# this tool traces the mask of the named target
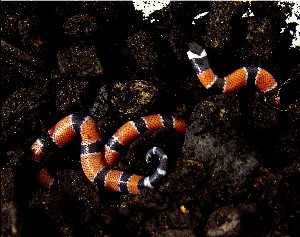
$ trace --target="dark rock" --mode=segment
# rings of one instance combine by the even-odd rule
[[[175,193],[181,193],[192,192],[196,190],[202,184],[204,179],[206,175],[204,167],[202,163],[189,158],[177,161],[176,168],[173,172],[171,171],[167,176],[159,187],[159,190],[164,193],[168,193],[173,196]]]
[[[89,108],[89,112],[91,115],[97,122],[102,135],[105,141],[118,129],[118,119],[114,116],[110,107],[110,91],[108,85],[104,84],[102,84],[99,89],[91,107]]]
[[[250,19],[245,23],[245,27],[243,27],[246,33],[244,37],[245,41],[244,45],[239,51],[239,57],[244,59],[243,60],[247,59],[247,63],[250,65],[263,65],[263,68],[268,69],[270,64],[274,64],[273,60],[278,60],[275,55],[279,53],[275,51],[278,49],[278,45],[280,41],[280,32],[277,32],[276,28],[271,20],[267,18],[261,18],[257,17],[254,19]]]
[[[195,16],[206,11],[210,9],[210,3],[208,2],[187,2],[171,1],[168,5],[161,9],[154,12],[150,15],[149,19],[155,23],[161,26],[168,27],[166,26],[171,25],[172,28],[174,24],[191,24]]]
[[[65,213],[65,208],[64,204],[62,200],[62,196],[56,192],[45,191],[40,190],[33,194],[31,200],[29,200],[29,207],[32,215],[31,218],[35,222],[29,222],[27,226],[28,230],[25,229],[25,234],[27,231],[29,235],[36,235],[51,236],[55,235],[58,236],[62,236],[75,237],[75,225],[71,222],[70,217],[67,217]]]
[[[189,213],[184,214],[182,213],[178,210],[171,208],[170,210],[170,214],[165,213],[167,212],[161,212],[157,213],[155,217],[151,218],[146,224],[146,232],[151,236],[168,236],[168,234],[173,233],[184,233],[182,234],[190,233],[188,234],[193,233],[193,232],[192,228],[199,224],[195,222]]]
[[[2,167],[1,168],[1,236],[19,236],[20,234],[22,224],[20,222],[18,215],[19,211],[17,207],[17,205],[15,201],[15,178],[12,169],[4,166]]]
[[[121,23],[126,19],[126,22],[132,18],[136,18],[136,16],[142,17],[142,14],[138,12],[134,9],[133,4],[129,2],[123,2],[105,1],[100,4],[96,2],[81,2],[77,4],[70,3],[68,2],[62,3],[58,6],[56,6],[55,13],[61,17],[72,16],[80,14],[88,14],[95,15],[100,18],[103,22],[106,22],[106,24],[110,24],[115,21]]]
[[[282,119],[281,121],[283,124],[276,135],[275,141],[273,145],[273,154],[269,161],[271,165],[275,160],[277,165],[279,164],[282,166],[289,164],[298,159],[299,159],[300,155],[299,144],[300,146],[300,130],[299,132],[300,124],[300,100],[296,100],[296,101],[292,103],[287,111],[282,113],[281,117]]]
[[[232,206],[232,205],[219,208],[212,212],[209,217],[207,222],[206,229],[206,235],[209,236],[257,236],[260,230],[261,226],[259,218],[258,220],[259,212],[257,206],[254,204],[241,204],[236,206]]]
[[[9,96],[6,100],[2,105],[1,110],[1,140],[7,142],[11,139],[15,139],[14,143],[9,143],[10,147],[18,141],[21,141],[23,137],[28,131],[32,131],[34,124],[38,122],[38,118],[36,115],[36,111],[41,110],[45,107],[49,99],[47,90],[48,86],[47,84],[43,85],[38,85],[23,87],[17,90]]]
[[[85,107],[87,107],[89,100],[86,99],[89,98],[88,92],[90,83],[87,81],[78,79],[70,82],[64,86],[58,91],[56,99],[56,106],[58,111],[63,114],[67,114],[72,112],[73,111],[83,111]]]
[[[268,205],[272,205],[272,200],[276,199],[278,195],[278,191],[280,184],[280,176],[275,175],[265,168],[260,168],[260,169],[252,185],[259,195],[259,200],[260,202]]]
[[[168,49],[166,43],[152,33],[145,31],[140,31],[135,34],[127,38],[125,47],[123,48],[124,62],[125,66],[128,67],[133,68],[133,70],[139,70],[143,72],[151,75],[155,75],[159,76],[162,71],[166,70],[167,65],[166,54],[167,51],[162,52],[160,49],[161,47],[166,46],[166,50]]]
[[[36,54],[45,53],[46,40],[44,27],[46,26],[44,21],[48,15],[47,12],[51,12],[51,4],[46,4],[42,7],[35,3],[31,4],[7,3],[3,5],[3,12],[2,16],[3,22],[3,31],[4,39],[7,40],[17,47],[24,46],[22,49],[25,49],[26,52]]]
[[[178,230],[174,229],[170,229],[170,230],[163,231],[158,233],[153,233],[155,234],[149,236],[166,237],[194,237],[196,236],[191,229]]]
[[[11,66],[11,68],[19,73],[24,77],[30,79],[37,79],[41,81],[45,80],[44,77],[45,73],[43,73],[43,70],[45,70],[44,64],[43,60],[35,56],[33,56],[22,50],[2,40],[1,39],[1,44],[3,61],[7,64]],[[23,77],[22,80],[24,80]]]
[[[86,179],[85,179],[84,175],[74,171],[66,169],[58,173],[58,176],[61,193],[63,193],[63,199],[65,203],[68,203],[68,208],[70,208],[70,214],[76,214],[80,218],[75,221],[85,226],[82,231],[86,234],[92,236],[103,236],[102,232],[103,232],[101,224],[101,212],[100,201],[98,196],[96,192],[92,188],[88,188],[85,184]]]
[[[112,104],[119,113],[125,115],[132,117],[135,117],[141,113],[141,111],[148,111],[156,100],[157,95],[158,91],[158,86],[151,82],[144,81],[140,80],[131,81],[124,84],[120,83],[114,85],[112,97]]]
[[[26,114],[16,118],[2,119],[0,126],[1,127],[0,132],[1,130],[1,137],[0,139],[3,144],[6,144],[9,149],[11,149],[11,147],[16,148],[16,146],[24,145],[22,142],[24,142],[24,135],[28,133],[29,131],[32,132],[32,128],[36,126],[36,124],[40,121],[36,120],[37,118],[36,113],[33,112],[32,114]]]
[[[19,36],[18,25],[19,20],[20,22],[21,14],[18,12],[7,9],[10,8],[6,6],[3,10],[3,12],[5,12],[2,17],[3,22],[2,25],[3,26],[2,35],[5,38],[15,38],[15,39]]]
[[[183,147],[184,157],[202,162],[204,165],[209,167],[210,178],[209,179],[209,185],[211,192],[215,193],[216,197],[223,199],[224,197],[231,198],[244,192],[245,187],[250,181],[253,174],[259,163],[258,160],[260,155],[251,145],[247,144],[245,136],[243,133],[241,121],[241,114],[236,96],[232,95],[219,95],[211,98],[197,105],[190,119],[190,125],[187,130]]]
[[[94,104],[91,106],[90,111],[90,112],[93,117],[98,117],[102,119],[105,119],[106,115],[107,117],[109,113],[109,109],[108,102],[109,104],[108,86],[104,84],[100,86],[97,97],[96,98],[94,101]]]
[[[12,168],[9,168],[4,166],[2,167],[1,168],[1,203],[4,203],[9,201],[13,201],[14,199],[15,191],[15,187],[14,189],[15,183],[14,176]]]
[[[151,218],[150,220],[146,222],[145,227],[145,229],[148,235],[153,236],[157,235],[156,234],[166,230],[169,226],[170,225],[169,214],[165,212],[160,212],[154,217],[156,218]]]
[[[240,236],[241,232],[242,232],[241,221],[241,215],[238,209],[234,208],[224,207],[222,207],[213,212],[209,217],[206,229],[206,235],[210,237],[221,236]]]
[[[296,161],[278,174],[272,172],[265,168],[261,168],[256,178],[253,183],[253,186],[256,192],[257,202],[262,211],[261,213],[264,220],[264,224],[266,235],[280,236],[299,232],[299,228],[297,224],[298,216],[291,215],[292,212],[299,209],[299,190],[298,186],[299,172],[299,161]],[[270,217],[272,221],[265,223]],[[289,226],[289,228],[285,227]]]
[[[153,190],[152,190],[147,189],[142,191],[140,195],[136,196],[129,196],[124,199],[122,204],[121,205],[122,209],[127,206],[130,205],[132,210],[138,209],[142,210],[144,209],[148,209],[154,211],[159,211],[164,210],[168,208],[170,204],[170,198],[157,192],[153,192]]]
[[[90,36],[95,33],[95,32],[98,28],[97,22],[96,18],[87,14],[85,15],[77,15],[73,16],[66,20],[66,21],[63,25],[65,34],[74,37],[83,37]]]
[[[210,19],[207,25],[207,33],[204,38],[206,47],[210,47],[215,49],[217,48],[222,49],[225,45],[229,45],[230,42],[232,42],[232,32],[233,30],[232,25],[241,15],[247,4],[240,2],[213,2],[210,12]]]
[[[47,99],[46,96],[48,92],[47,91],[48,88],[47,85],[42,86],[42,88],[39,84],[39,86],[32,86],[25,88],[21,88],[17,90],[7,98],[7,99],[3,104],[1,108],[1,116],[4,118],[13,118],[24,115],[24,114],[29,113],[34,110],[44,105]]]
[[[172,228],[179,229],[185,229],[194,228],[199,225],[198,220],[199,219],[195,219],[192,215],[192,214],[187,211],[183,212],[178,210],[175,210],[171,212],[170,217],[170,222],[172,226]]]
[[[57,53],[57,56],[59,67],[60,72],[70,75],[74,75],[84,77],[91,77],[98,76],[104,73],[100,62],[97,56],[97,49],[93,46],[87,46],[83,44],[75,44],[68,47]]]
[[[3,159],[2,161],[6,160],[5,161],[7,162],[6,165],[11,168],[15,169],[16,168],[20,168],[25,165],[26,161],[26,155],[27,155],[24,151],[20,149],[21,150],[12,150],[7,152],[6,154],[7,160]]]
[[[41,27],[38,23],[37,19],[31,18],[26,18],[18,22],[18,26],[19,34],[21,38],[21,42],[24,47],[30,53],[37,54],[41,54],[46,48],[45,44],[46,44],[45,40],[41,35]]]
[[[296,180],[299,175],[300,164],[300,160],[298,159],[293,162],[293,163],[288,166],[287,166],[279,172],[283,179],[287,180],[296,181]]]
[[[193,35],[192,30],[191,28],[180,26],[182,25],[174,25],[171,30],[167,36],[167,41],[168,39],[171,48],[175,54],[178,60],[187,62],[186,60],[187,58],[188,44]]]
[[[268,141],[272,142],[274,138],[274,132],[278,126],[278,112],[274,105],[274,99],[276,96],[277,91],[271,91],[265,94],[258,93],[260,92],[255,93],[256,88],[252,87],[250,84],[248,88],[244,88],[246,92],[245,95],[241,95],[241,100],[243,104],[242,110],[245,115],[243,116],[245,117],[243,122],[246,126],[248,130],[248,135],[251,134],[254,138],[255,143],[259,148],[259,145],[266,146],[267,142]]]
[[[297,105],[297,100],[299,99],[300,95],[300,82],[298,79],[300,75],[300,67],[297,65],[300,65],[300,59],[298,60],[294,60],[297,59],[293,56],[298,53],[300,49],[294,48],[287,57],[292,58],[293,58],[293,60],[290,65],[291,67],[291,71],[287,72],[289,73],[289,78],[284,81],[279,87],[279,94],[281,99],[280,108],[282,110],[286,112],[290,110],[294,110]],[[297,120],[297,117],[293,118]],[[293,115],[293,112],[290,114]],[[288,114],[290,113],[285,113]]]
[[[18,216],[17,207],[15,203],[13,202],[4,202],[6,203],[1,203],[1,235],[4,236],[10,237],[11,236],[18,236],[20,233],[19,220]]]
[[[282,26],[282,24],[286,24],[284,22],[286,18],[290,13],[291,15],[291,5],[289,5],[294,3],[280,4],[269,4],[265,2],[261,1],[263,2],[256,2],[252,4],[251,5],[251,11],[252,9],[254,15],[256,15],[260,17],[265,16],[268,18],[270,18],[273,23],[278,26]]]

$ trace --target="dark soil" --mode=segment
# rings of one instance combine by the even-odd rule
[[[148,20],[144,20],[141,12],[135,10],[132,2],[2,2],[1,7],[1,105],[1,150],[1,236],[63,236],[165,236],[300,236],[300,130],[300,77],[300,47],[290,47],[295,29],[295,24],[287,24],[286,20],[291,11],[291,4],[280,5],[276,2],[200,2],[172,2],[165,8],[152,14]],[[143,190],[140,195],[121,194],[99,189],[89,182],[83,172],[79,161],[80,145],[79,137],[62,149],[53,149],[49,154],[49,160],[45,165],[56,178],[54,185],[48,190],[41,187],[36,178],[37,165],[31,158],[30,147],[34,141],[62,118],[72,113],[88,114],[97,121],[105,141],[126,121],[150,114],[160,113],[185,118],[187,122],[187,131],[183,136],[170,129],[161,129],[153,132],[147,131],[128,147],[116,168],[142,175],[149,175],[156,166],[143,161],[147,150],[154,146],[160,146],[170,157],[167,175],[154,189]],[[270,72],[276,79],[280,89],[281,103],[280,110],[269,105],[253,85],[248,85],[232,94],[216,95],[200,84],[186,55],[188,43],[196,41],[205,47],[213,70],[218,76],[224,76],[243,66],[258,66]],[[253,12],[254,16],[242,17],[249,9]],[[193,18],[207,10],[208,14],[196,19]]]

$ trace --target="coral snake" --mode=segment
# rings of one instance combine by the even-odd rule
[[[146,158],[147,162],[153,154],[158,156],[159,164],[155,172],[151,175],[146,177],[138,175],[126,173],[112,168],[116,163],[120,155],[120,151],[122,147],[128,145],[131,141],[139,136],[143,132],[147,130],[154,130],[165,127],[173,128],[179,132],[185,132],[185,120],[170,116],[165,116],[157,114],[142,117],[134,121],[130,121],[121,126],[109,140],[103,148],[101,148],[101,135],[96,122],[90,116],[86,116],[71,114],[62,119],[47,132],[47,134],[37,139],[31,147],[33,160],[35,161],[42,162],[46,159],[43,151],[44,147],[51,141],[59,147],[63,147],[73,139],[77,133],[81,135],[81,152],[80,157],[83,170],[87,178],[92,182],[101,187],[114,191],[127,193],[138,194],[140,190],[146,187],[151,188],[166,174],[167,161],[168,157],[160,148],[156,147],[151,148],[147,153]],[[45,168],[39,171],[39,180],[45,186],[51,186],[53,179],[49,174]]]
[[[171,116],[165,116],[158,114],[145,116],[133,121],[129,121],[119,128],[106,144],[101,149],[102,138],[96,122],[90,116],[86,116],[71,114],[62,119],[47,132],[47,134],[37,139],[31,147],[32,153],[32,157],[34,161],[42,162],[46,159],[43,151],[49,142],[56,144],[59,148],[63,147],[73,139],[77,133],[81,135],[81,152],[80,157],[83,170],[87,178],[92,182],[99,186],[113,191],[126,193],[137,194],[144,188],[152,188],[166,174],[167,162],[168,157],[160,148],[154,147],[149,150],[146,155],[147,162],[151,156],[156,155],[159,160],[159,165],[153,174],[145,177],[139,175],[126,173],[112,168],[116,163],[120,155],[120,150],[136,138],[142,133],[147,130],[154,130],[165,127],[169,127],[173,128],[179,132],[185,133],[185,120]],[[248,81],[253,81],[256,86],[264,93],[275,89],[277,85],[276,81],[270,73],[259,67],[245,67],[238,69],[224,78],[221,78],[214,74],[209,64],[206,52],[201,46],[196,43],[190,43],[187,55],[193,66],[202,85],[207,89],[213,88],[222,93],[228,93],[238,89],[247,84]],[[46,169],[43,169],[38,172],[40,181],[45,186],[51,186],[53,179]],[[277,106],[280,102],[280,99],[278,94],[274,101]]]
[[[187,55],[192,64],[195,71],[201,84],[207,89],[215,89],[215,91],[223,93],[229,93],[238,89],[243,86],[245,86],[248,82],[253,83],[257,86],[259,90],[265,93],[274,89],[278,86],[274,78],[270,73],[263,69],[259,67],[244,67],[236,70],[230,74],[223,78],[219,77],[215,75],[210,66],[205,49],[196,43],[194,42],[189,44],[189,49]],[[277,107],[280,103],[280,98],[278,93],[273,104]]]

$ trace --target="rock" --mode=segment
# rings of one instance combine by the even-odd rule
[[[3,167],[1,167],[1,236],[9,236],[7,237],[19,236],[21,232],[21,228],[22,224],[18,216],[19,212],[17,205],[15,201],[15,178],[13,172],[11,168]]]
[[[206,226],[206,236],[212,237],[215,236],[256,236],[261,227],[257,218],[259,213],[256,204],[240,204],[242,205],[232,206],[233,205],[221,207],[212,212],[209,217]]]
[[[73,111],[82,111],[87,107],[89,100],[86,98],[89,98],[89,87],[90,83],[89,82],[84,80],[78,79],[79,80],[74,80],[68,83],[61,88],[58,92],[56,98],[56,106],[58,111],[63,114],[67,114],[72,112]]]
[[[159,233],[155,233],[152,235],[150,236],[165,237],[194,237],[196,236],[191,229],[178,230],[174,229],[169,229],[171,230],[167,230]]]
[[[140,80],[132,81],[125,83],[125,85],[121,84],[115,84],[112,97],[112,103],[116,110],[121,114],[133,117],[137,117],[137,115],[141,114],[141,111],[145,111],[150,110],[153,105],[156,101],[158,90],[158,86],[151,82],[144,81]]]
[[[87,46],[83,44],[74,44],[69,47],[62,50],[57,53],[57,57],[60,71],[62,73],[84,77],[93,77],[98,76],[103,74],[103,70],[100,62],[97,56],[97,51],[95,46]]]
[[[248,143],[242,129],[241,118],[241,112],[239,108],[239,101],[235,95],[221,95],[219,96],[214,96],[196,106],[190,120],[190,125],[187,130],[183,147],[183,157],[201,162],[208,167],[209,179],[208,186],[211,192],[215,194],[217,198],[231,198],[245,191],[245,186],[249,183],[254,171],[258,168],[260,154]]]
[[[74,232],[75,232],[75,227],[70,218],[65,215],[65,207],[62,201],[62,195],[56,192],[51,192],[48,190],[39,190],[33,194],[31,200],[29,200],[29,207],[31,218],[35,222],[29,222],[27,225],[28,228],[34,228],[31,232],[37,235],[49,236],[54,233],[59,236],[63,236],[72,237],[76,236]],[[49,227],[48,223],[50,220],[52,223],[52,228]],[[32,224],[35,223],[35,225]]]
[[[79,14],[71,17],[67,19],[65,23],[63,25],[65,34],[74,37],[85,37],[90,36],[95,33],[96,30],[98,29],[97,20],[95,17],[88,15],[89,14],[83,15]]]
[[[173,195],[176,193],[185,193],[192,192],[198,189],[203,182],[204,178],[206,177],[206,173],[203,164],[200,162],[187,158],[177,162],[175,171],[170,171],[167,176],[159,187],[159,190],[164,193],[168,193],[169,195]]]
[[[48,86],[47,84],[43,85],[37,84],[38,85],[23,87],[18,89],[11,94],[4,102],[1,107],[1,136],[0,141],[7,142],[11,145],[16,143],[12,142],[8,142],[12,139],[20,141],[25,134],[32,131],[32,129],[38,121],[38,116],[36,115],[36,111],[41,110],[45,107],[49,99],[47,90]]]
[[[1,116],[4,118],[13,118],[18,117],[37,109],[45,104],[46,100],[47,88],[48,90],[47,85],[44,85],[44,87],[35,86],[25,87],[21,88],[17,90],[7,98],[7,99],[3,104],[1,108]]]
[[[155,75],[159,78],[163,71],[166,70],[167,65],[166,54],[169,52],[166,43],[159,38],[154,34],[150,32],[144,31],[140,31],[128,37],[126,41],[126,44],[123,50],[124,63],[124,67],[132,68],[132,70],[138,70],[142,72],[145,76],[150,77],[147,75]],[[164,46],[166,47],[166,51],[163,52],[159,49]]]
[[[241,223],[241,215],[237,209],[233,208],[223,207],[213,212],[209,217],[206,229],[207,229],[206,234],[208,237],[225,236],[229,236],[231,237],[236,236],[240,236],[242,230]]]
[[[173,27],[175,23],[176,24],[185,25],[191,24],[195,17],[199,14],[209,10],[210,6],[210,2],[172,2],[172,0],[169,4],[160,10],[153,12],[149,17],[150,20],[161,27],[167,28],[166,27],[168,26]]]
[[[300,136],[299,138],[300,130],[299,132],[300,124],[300,100],[295,100],[290,106],[287,111],[281,114],[281,122],[283,125],[278,131],[276,135],[274,143],[272,145],[273,150],[273,154],[270,158],[269,163],[273,163],[275,161],[282,166],[288,165],[294,161],[299,160],[300,154],[299,146],[300,142]]]
[[[206,47],[210,47],[215,49],[218,48],[222,48],[227,45],[233,40],[231,40],[233,28],[232,27],[233,22],[238,19],[238,18],[246,7],[244,3],[240,2],[229,2],[225,3],[217,2],[213,2],[212,7],[210,11],[210,18],[206,28],[207,33],[204,38]],[[221,23],[222,27],[219,27]]]
[[[45,81],[45,66],[44,61],[40,58],[32,55],[8,43],[3,40],[1,40],[1,46],[3,55],[5,55],[4,60],[5,58],[4,62],[9,65],[13,70],[13,72],[21,78],[22,82],[25,82],[30,80]],[[13,82],[14,80],[16,76],[15,75],[12,79]],[[19,73],[20,75],[17,74]]]

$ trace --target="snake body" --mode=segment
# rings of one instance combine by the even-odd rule
[[[154,130],[165,127],[170,127],[180,132],[185,132],[185,121],[176,117],[159,115],[161,114],[149,115],[126,123],[116,131],[103,148],[101,148],[102,137],[98,127],[96,121],[89,116],[71,114],[60,120],[58,123],[48,130],[47,134],[37,139],[31,147],[33,161],[42,162],[45,160],[44,149],[50,141],[61,148],[70,142],[79,133],[81,137],[81,152],[80,156],[82,168],[87,178],[92,182],[99,186],[112,191],[137,194],[144,188],[151,188],[166,174],[167,162],[168,157],[160,148],[154,147],[149,150],[146,155],[146,162],[154,155],[159,158],[159,164],[156,170],[152,175],[144,177],[139,175],[126,173],[112,168],[116,163],[120,155],[120,150],[146,130]],[[46,186],[50,186],[54,180],[48,174],[47,170],[44,169],[39,172],[40,181]]]
[[[230,74],[225,77],[218,77],[212,70],[210,66],[208,58],[205,49],[196,43],[189,43],[189,49],[187,53],[188,57],[191,62],[194,69],[201,84],[207,89],[213,89],[221,93],[229,93],[234,91],[244,86],[248,83],[254,83],[260,91],[264,93],[273,90],[277,87],[277,83],[273,76],[267,71],[259,67],[243,67],[236,70]],[[274,103],[278,106],[280,102],[280,98],[276,96]]]

